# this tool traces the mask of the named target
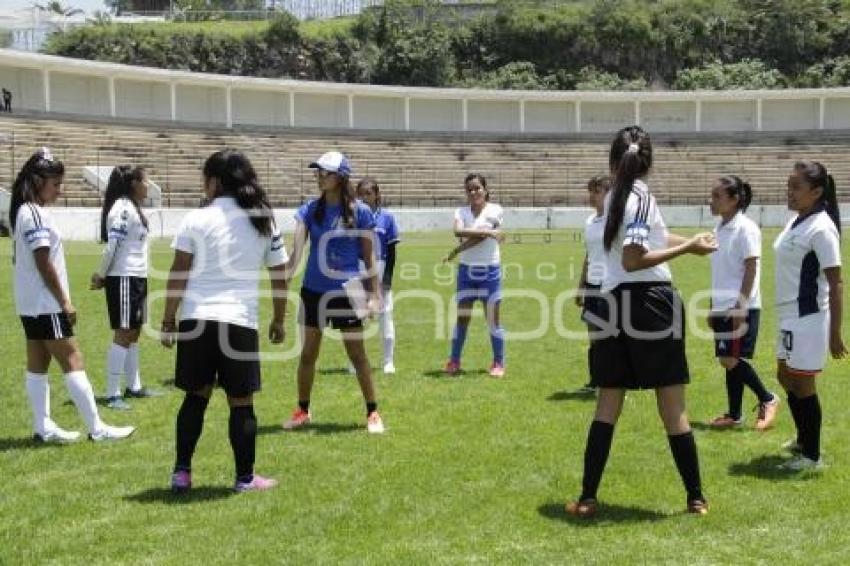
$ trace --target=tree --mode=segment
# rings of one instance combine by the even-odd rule
[[[33,3],[33,7],[39,11],[60,17],[61,24],[60,27],[62,31],[66,30],[68,18],[83,13],[83,10],[66,5],[64,5],[57,0],[52,0],[44,4]]]
[[[678,74],[674,83],[674,88],[681,90],[716,90],[773,89],[786,87],[787,78],[777,69],[770,68],[762,61],[751,59],[746,59],[737,63],[725,64],[717,61],[696,69],[685,69]]]

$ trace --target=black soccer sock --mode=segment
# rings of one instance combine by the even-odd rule
[[[729,411],[728,409],[728,415],[736,420],[741,419],[744,384],[734,370],[726,369],[726,385]]]
[[[580,500],[595,499],[604,469],[606,465],[614,433],[614,425],[602,421],[594,420],[589,428],[584,459],[584,475]]]
[[[372,401],[374,402],[366,402],[366,408],[367,416],[369,415],[373,412],[377,410],[377,406],[378,406],[377,402]]]
[[[752,366],[747,361],[740,359],[735,367],[731,371],[735,373],[741,383],[745,385],[751,389],[758,399],[760,403],[767,403],[774,399],[773,394],[768,391]]]
[[[237,478],[244,481],[249,481],[253,478],[257,429],[257,420],[254,412],[253,405],[232,407],[230,411],[229,424],[229,436],[234,455]]]
[[[692,431],[686,433],[675,435],[668,435],[668,440],[674,460],[687,492],[687,496],[688,500],[704,500],[701,488],[701,483],[697,448]]]
[[[796,440],[799,445],[802,445],[801,422],[800,399],[793,394],[792,392],[788,391],[787,396],[788,405],[795,425],[796,436]]]
[[[310,399],[307,400],[300,400],[298,401],[298,405],[301,410],[305,412],[309,412]]]
[[[210,400],[192,393],[187,393],[177,415],[176,424],[176,458],[174,470],[191,471],[191,463],[194,451],[198,440],[201,436],[205,411]]]
[[[817,394],[797,400],[800,414],[799,440],[802,447],[802,454],[808,458],[817,461],[820,457],[820,436],[822,420],[822,413],[818,395]]]

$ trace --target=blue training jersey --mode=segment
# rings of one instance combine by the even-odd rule
[[[319,223],[315,218],[315,213],[319,200],[314,199],[301,206],[295,214],[295,219],[305,224],[310,242],[310,249],[302,286],[312,291],[320,293],[342,289],[342,284],[347,280],[358,275],[361,249],[359,230],[374,230],[375,223],[371,209],[359,200],[355,202],[354,221],[354,228],[345,228],[341,226],[341,205],[326,205],[323,221]]]
[[[382,261],[386,260],[389,245],[400,242],[400,237],[399,230],[394,216],[389,212],[383,209],[379,208],[374,211],[373,216],[375,227],[374,229],[378,237],[379,249],[374,250],[377,259]]]

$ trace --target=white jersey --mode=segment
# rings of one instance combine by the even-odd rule
[[[825,211],[820,210],[804,217],[796,217],[790,220],[774,242],[776,302],[779,318],[801,317],[821,311],[827,311],[829,302],[829,286],[823,271],[827,268],[840,266],[841,262],[839,233],[832,220]]]
[[[458,208],[455,213],[455,220],[461,221],[463,229],[486,229],[491,230],[500,228],[503,222],[503,210],[500,205],[487,202],[478,216],[474,215],[470,206]],[[459,263],[466,265],[483,266],[500,265],[500,247],[497,240],[488,237],[481,242],[470,248],[461,252],[459,256]]]
[[[193,254],[192,268],[183,298],[179,319],[213,320],[254,329],[258,327],[258,291],[260,270],[263,266],[272,267],[284,264],[288,259],[279,230],[275,226],[271,237],[261,236],[251,223],[249,215],[230,197],[218,197],[204,208],[192,211],[185,217],[172,244],[173,249]]]
[[[101,276],[127,276],[143,278],[148,276],[148,228],[144,225],[137,209],[130,199],[123,197],[116,200],[108,212],[106,225],[107,229],[107,244],[104,250],[100,271]]]
[[[591,214],[586,220],[584,234],[587,257],[587,269],[586,280],[589,285],[600,286],[604,279],[606,267],[606,262],[604,244],[604,231],[606,219],[604,215]]]
[[[14,236],[15,301],[17,313],[22,316],[36,316],[61,312],[61,306],[46,285],[36,266],[34,254],[35,250],[42,248],[49,248],[49,260],[57,274],[60,284],[66,295],[70,299],[69,288],[63,247],[60,235],[57,231],[48,210],[34,203],[24,203],[17,212]]]
[[[644,182],[637,180],[628,196],[620,228],[612,243],[611,249],[606,253],[606,269],[602,286],[602,291],[610,291],[622,283],[639,282],[671,282],[671,274],[666,262],[652,267],[631,272],[626,272],[622,265],[623,247],[630,245],[637,245],[648,251],[667,249],[667,229],[655,199]],[[613,191],[609,191],[605,199],[605,211],[606,223]]]
[[[747,304],[742,306],[748,309],[761,309],[760,280],[761,235],[758,225],[742,212],[739,212],[727,222],[718,224],[714,231],[718,246],[718,250],[710,255],[712,284],[712,312],[727,311],[735,307],[740,292],[745,270],[745,260],[757,257],[755,278]]]

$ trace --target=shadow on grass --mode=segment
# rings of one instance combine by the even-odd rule
[[[6,438],[0,438],[0,452],[4,452],[22,449],[32,449],[55,448],[63,446],[62,444],[54,443],[46,443],[38,441],[30,437],[8,437]]]
[[[549,401],[567,401],[572,400],[589,401],[593,401],[596,399],[596,395],[594,391],[587,391],[579,389],[580,390],[562,391],[558,391],[551,394],[547,399]]]
[[[696,421],[691,421],[690,425],[692,429],[700,431],[707,431],[715,433],[728,433],[737,434],[752,431],[753,429],[740,426],[725,428],[719,428],[713,427],[708,423]]]
[[[300,428],[288,431],[284,430],[280,424],[272,424],[259,426],[257,430],[257,435],[273,435],[286,433],[291,434],[308,434],[325,435],[350,433],[358,431],[365,431],[365,425],[350,423],[345,424],[339,423],[312,423]]]
[[[350,375],[354,378],[355,374],[349,372],[349,369],[346,367],[336,367],[334,368],[330,368],[318,369],[317,372],[320,375]]]
[[[123,498],[128,501],[147,504],[150,503],[159,503],[179,505],[184,504],[200,503],[222,499],[236,495],[232,488],[220,486],[207,486],[205,487],[193,487],[188,493],[176,494],[172,493],[171,488],[151,488]]]
[[[487,375],[489,374],[488,370],[482,368],[470,370],[465,370],[461,369],[456,375],[448,375],[442,368],[440,369],[424,371],[422,375],[426,377],[443,379],[448,380],[456,379],[460,377],[475,376]]]
[[[564,502],[555,503],[551,502],[541,505],[538,509],[539,514],[548,519],[561,521],[583,527],[591,527],[614,523],[620,524],[625,523],[653,522],[666,519],[671,516],[656,511],[634,507],[611,504],[600,503],[597,515],[592,518],[583,518],[575,517],[566,513]]]
[[[777,455],[769,455],[754,458],[748,462],[738,463],[734,463],[729,466],[729,474],[732,476],[748,476],[761,479],[776,481],[786,481],[791,480],[795,481],[808,480],[818,477],[818,472],[814,471],[797,471],[778,469],[779,465],[789,460],[790,458]]]

